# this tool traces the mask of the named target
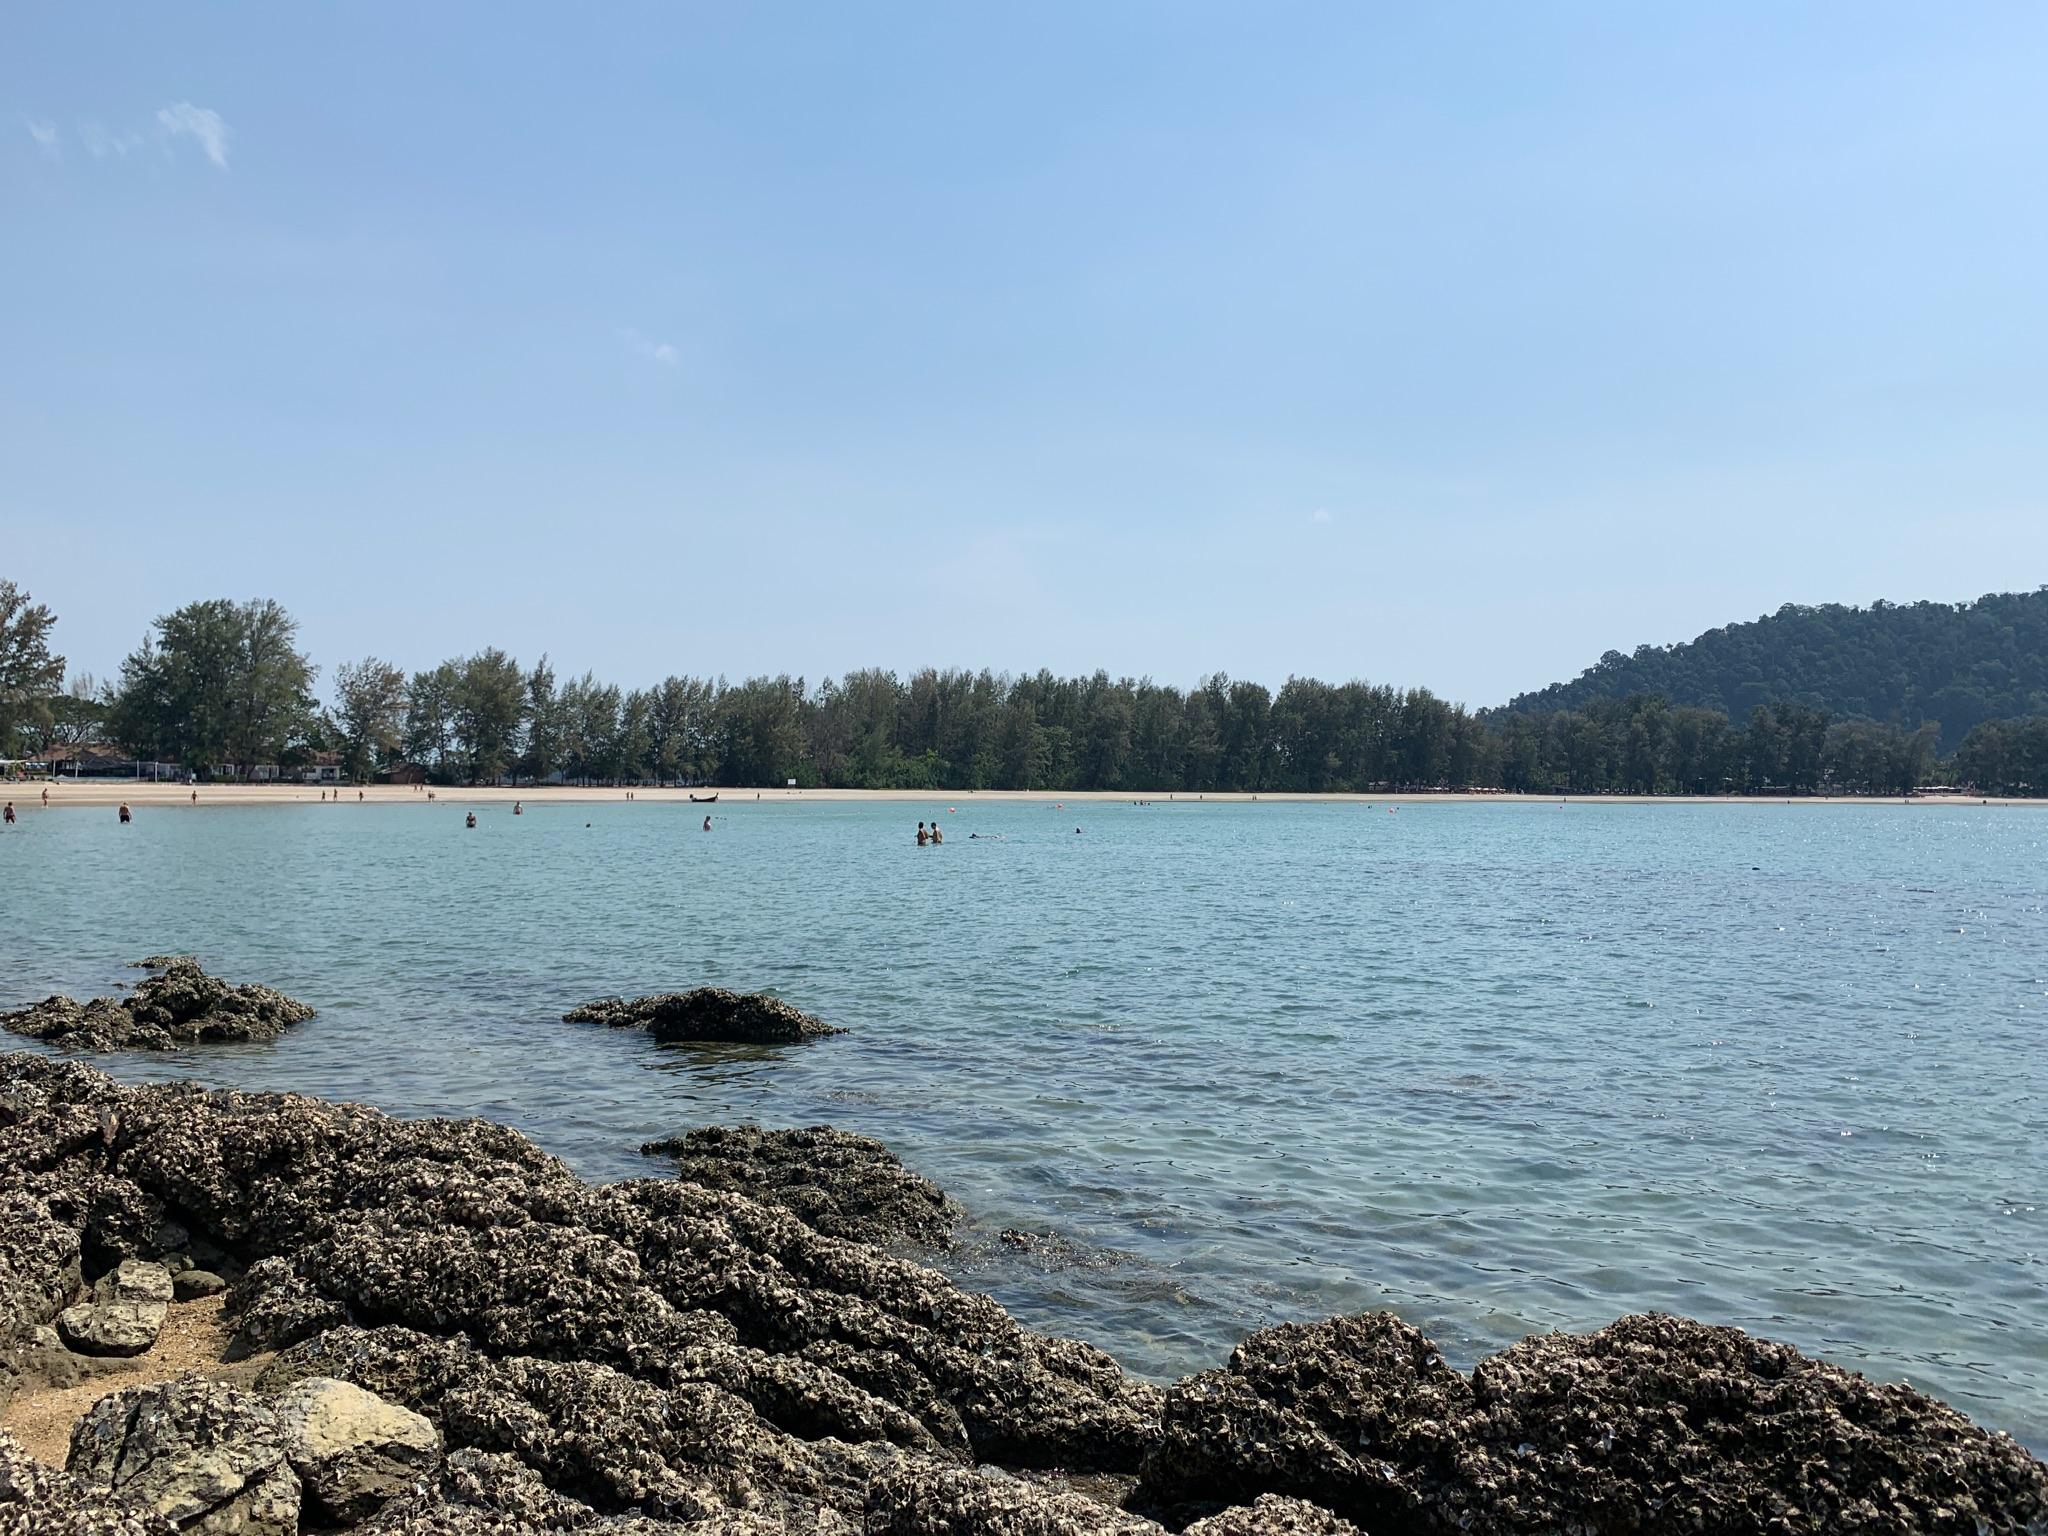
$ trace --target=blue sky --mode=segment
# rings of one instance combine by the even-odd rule
[[[1965,598],[2048,582],[2047,11],[2035,6],[1739,5],[435,6],[14,6],[0,22],[0,569],[55,606],[73,665],[110,673],[153,615],[197,596],[278,597],[324,666],[374,652],[414,668],[488,643],[631,684],[665,675],[932,664],[1284,679],[1291,672],[1426,685],[1478,705],[1575,673],[1608,648],[1673,640],[1792,601]]]

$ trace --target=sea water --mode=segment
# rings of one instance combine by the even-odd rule
[[[1165,1376],[1218,1364],[1243,1333],[1274,1322],[1391,1307],[1464,1365],[1535,1330],[1584,1329],[1651,1307],[1748,1328],[1884,1379],[1909,1381],[2042,1451],[2048,1436],[2048,810],[1906,806],[1038,804],[939,795],[924,804],[719,802],[710,834],[691,805],[550,803],[543,793],[516,819],[507,805],[425,804],[142,808],[127,829],[107,810],[29,808],[0,838],[0,1005],[112,991],[144,953],[190,950],[225,978],[272,983],[320,1010],[276,1045],[98,1058],[111,1073],[362,1099],[402,1115],[481,1115],[516,1125],[592,1180],[665,1174],[639,1144],[698,1124],[833,1125],[878,1137],[964,1204],[973,1224],[943,1265],[1035,1326],[1097,1342],[1134,1370]],[[688,1049],[558,1018],[586,998],[706,985],[772,990],[852,1033],[792,1049]],[[937,817],[944,846],[914,847],[914,822]]]

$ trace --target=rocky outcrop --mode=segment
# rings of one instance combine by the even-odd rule
[[[284,1438],[287,1459],[300,1479],[308,1505],[323,1523],[338,1525],[358,1524],[395,1496],[415,1486],[440,1458],[440,1439],[432,1424],[417,1414],[387,1402],[353,1384],[329,1378],[301,1379],[278,1399],[274,1410]]]
[[[166,1320],[173,1295],[173,1280],[163,1265],[128,1258],[96,1282],[88,1299],[70,1307],[58,1315],[57,1329],[65,1344],[84,1355],[124,1357],[142,1354],[154,1344]]]
[[[82,1286],[82,1242],[79,1228],[54,1216],[46,1202],[21,1187],[5,1189],[6,1179],[0,1177],[0,1338],[55,1318]]]
[[[0,1536],[173,1536],[175,1528],[160,1517],[118,1501],[66,1473],[50,1467],[30,1456],[17,1440],[0,1431]]]
[[[227,1294],[223,1317],[235,1330],[228,1349],[228,1359],[238,1360],[276,1351],[349,1321],[347,1306],[323,1294],[295,1272],[287,1260],[275,1257],[259,1260]]]
[[[1182,1536],[1366,1536],[1355,1525],[1317,1506],[1295,1499],[1266,1493],[1250,1505],[1235,1507],[1187,1526]]]
[[[1881,1385],[1741,1332],[1662,1315],[1631,1316],[1593,1334],[1536,1336],[1481,1363],[1468,1379],[1447,1366],[1423,1336],[1385,1313],[1272,1329],[1245,1340],[1223,1371],[1194,1376],[1169,1389],[1160,1436],[1145,1461],[1138,1501],[1163,1512],[1249,1501],[1266,1492],[1303,1497],[1384,1536],[1412,1533],[1617,1532],[1657,1529],[1727,1532],[2032,1533],[2048,1527],[2048,1471],[2007,1437],[1984,1432],[1952,1410],[1905,1387]]]
[[[66,1469],[84,1485],[163,1518],[179,1530],[218,1536],[297,1536],[301,1502],[299,1481],[286,1460],[284,1440],[275,1415],[259,1397],[213,1382],[189,1378],[115,1392],[97,1402],[73,1430]]]
[[[658,994],[630,1000],[612,997],[589,1002],[564,1015],[565,1022],[589,1022],[616,1028],[643,1029],[660,1043],[690,1043],[791,1044],[846,1032],[767,994],[743,994],[719,988],[701,988],[686,992]]]
[[[275,1040],[293,1025],[313,1016],[314,1009],[270,988],[253,984],[234,986],[209,975],[189,957],[155,956],[141,965],[162,961],[162,968],[136,986],[126,999],[98,998],[82,1004],[61,994],[25,1009],[0,1015],[0,1028],[69,1049],[92,1052],[120,1050],[173,1050],[198,1043]]]
[[[513,1131],[479,1121],[398,1122],[361,1107],[176,1086],[124,1087],[74,1061],[0,1056],[0,1213],[5,1305],[21,1316],[74,1300],[70,1264],[92,1279],[127,1261],[207,1254],[212,1268],[241,1269],[227,1309],[242,1353],[284,1345],[247,1391],[192,1381],[126,1391],[100,1403],[73,1437],[72,1468],[87,1487],[188,1530],[357,1528],[397,1536],[554,1531],[642,1536],[897,1532],[928,1536],[1276,1536],[1704,1532],[1721,1536],[1933,1532],[2037,1536],[2048,1524],[2048,1468],[1909,1388],[1880,1386],[1745,1334],[1661,1317],[1630,1318],[1592,1335],[1533,1338],[1460,1374],[1414,1329],[1383,1313],[1269,1330],[1245,1340],[1226,1366],[1162,1390],[1128,1376],[1096,1349],[1024,1330],[995,1303],[877,1246],[830,1235],[778,1203],[671,1178],[592,1188]]]
[[[710,1189],[738,1193],[789,1210],[815,1230],[829,1236],[886,1246],[945,1246],[961,1213],[951,1200],[929,1180],[907,1170],[879,1141],[822,1126],[792,1130],[710,1127],[643,1145],[642,1153],[673,1158],[678,1178]]]
[[[769,1510],[810,1521],[823,1506],[857,1521],[877,1459],[1135,1470],[1159,1407],[1159,1389],[1129,1377],[1096,1349],[1023,1330],[990,1299],[961,1291],[932,1269],[817,1231],[784,1208],[666,1178],[593,1189],[514,1132],[478,1121],[402,1123],[365,1109],[288,1096],[207,1093],[189,1085],[124,1088],[84,1066],[44,1056],[0,1057],[0,1189],[56,1201],[84,1248],[216,1250],[248,1268],[228,1296],[235,1355],[288,1345],[261,1383],[273,1395],[310,1376],[351,1382],[429,1420],[449,1447],[511,1454],[560,1493],[603,1514],[708,1520]],[[107,1235],[91,1236],[93,1210],[106,1212]]]

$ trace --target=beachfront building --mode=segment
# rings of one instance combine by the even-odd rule
[[[94,779],[130,779],[175,781],[185,776],[179,763],[139,759],[112,746],[98,743],[87,743],[61,752],[52,752],[25,765],[29,775],[40,777]]]

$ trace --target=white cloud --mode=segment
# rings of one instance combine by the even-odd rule
[[[1325,508],[1317,508],[1311,514],[1310,522],[1321,525],[1333,523],[1334,519],[1332,512]]]
[[[671,344],[653,340],[632,327],[621,327],[618,332],[619,337],[639,355],[667,366],[675,366],[679,360],[678,350]]]
[[[53,160],[61,158],[61,147],[58,128],[52,122],[24,119],[27,130],[44,156]]]
[[[115,155],[124,157],[143,144],[142,134],[132,132],[114,132],[94,120],[79,123],[79,136],[88,152],[97,159]]]
[[[171,137],[188,136],[197,140],[210,161],[218,168],[226,170],[228,166],[228,141],[231,131],[217,112],[181,101],[159,110],[156,115],[159,124]]]

